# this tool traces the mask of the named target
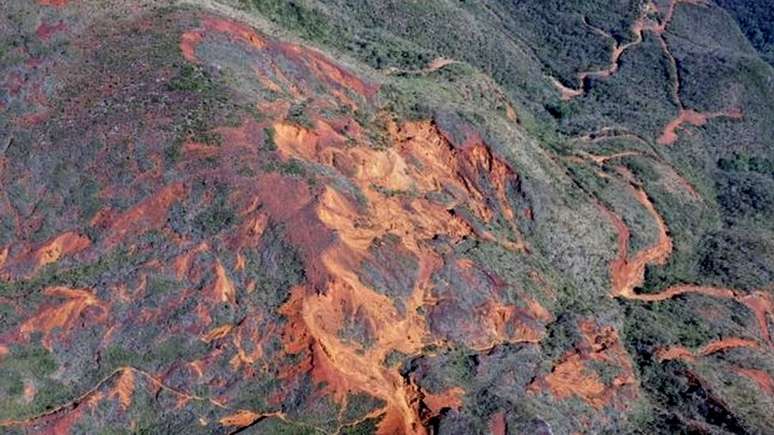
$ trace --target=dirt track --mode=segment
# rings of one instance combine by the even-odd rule
[[[664,265],[673,251],[673,245],[666,222],[659,213],[643,188],[631,183],[633,194],[639,203],[648,210],[658,226],[658,239],[654,244],[636,253],[629,253],[630,231],[618,215],[601,205],[602,211],[607,215],[618,233],[618,256],[610,265],[612,296],[647,302],[661,301],[687,294],[698,294],[721,299],[732,299],[747,307],[755,315],[761,337],[768,344],[773,345],[768,329],[768,318],[774,315],[774,302],[769,294],[759,290],[748,294],[733,289],[691,284],[682,284],[670,287],[657,293],[639,293],[635,290],[644,283],[645,268],[649,265]]]
[[[676,142],[678,138],[678,130],[685,125],[701,126],[713,118],[726,117],[733,119],[741,119],[744,113],[738,108],[730,108],[715,112],[700,112],[690,109],[686,109],[680,96],[681,85],[676,60],[663,35],[671,22],[677,6],[682,3],[703,6],[707,3],[703,0],[672,0],[660,21],[655,21],[649,18],[648,14],[660,12],[652,2],[648,2],[630,28],[630,33],[634,36],[633,40],[622,44],[617,42],[614,37],[602,29],[590,25],[584,16],[585,24],[598,33],[614,41],[611,53],[609,65],[600,69],[589,71],[584,71],[577,74],[578,84],[576,88],[568,87],[555,78],[549,78],[559,92],[562,100],[567,101],[584,95],[590,79],[604,79],[612,76],[619,70],[622,55],[628,50],[642,44],[644,32],[651,32],[657,39],[671,67],[670,73],[672,82],[672,100],[679,110],[677,116],[664,127],[661,134],[657,139],[658,145],[670,145]],[[627,133],[621,136],[631,136]],[[606,136],[610,138],[619,136]]]

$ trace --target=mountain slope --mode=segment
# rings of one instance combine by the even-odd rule
[[[774,184],[771,145],[773,80],[764,47],[733,4],[695,0],[586,2],[251,1],[125,2],[42,0],[36,3],[13,1],[0,21],[0,178],[0,426],[12,433],[128,432],[161,433],[373,433],[770,432],[774,400],[771,325],[774,314]]]

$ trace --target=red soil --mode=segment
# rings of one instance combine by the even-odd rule
[[[748,368],[737,368],[733,371],[740,375],[748,378],[757,384],[760,389],[764,392],[774,396],[774,381],[766,371]]]
[[[638,395],[639,389],[631,359],[620,341],[617,331],[610,326],[601,326],[590,320],[579,321],[582,339],[573,350],[564,355],[548,375],[533,382],[529,387],[529,391],[536,392],[547,388],[554,395],[561,400],[575,395],[597,409],[609,406],[619,409],[627,408],[627,403]],[[604,362],[618,368],[620,373],[608,384],[605,383],[597,372],[586,363],[590,361]]]
[[[316,162],[344,174],[357,185],[368,203],[379,207],[361,207],[347,196],[330,187],[324,187],[313,204],[314,216],[308,216],[324,226],[317,235],[334,234],[336,238],[297,244],[311,248],[309,270],[318,270],[320,291],[299,287],[283,309],[289,321],[285,351],[292,354],[300,349],[313,349],[312,359],[284,370],[283,378],[311,370],[315,379],[326,384],[325,391],[342,404],[351,391],[361,391],[385,401],[384,418],[379,427],[379,433],[424,433],[425,416],[419,413],[420,401],[430,410],[457,405],[462,390],[453,390],[441,396],[425,394],[402,377],[395,368],[383,366],[385,357],[394,350],[409,354],[417,353],[427,344],[434,342],[419,308],[432,301],[430,278],[442,264],[438,255],[423,242],[440,234],[457,241],[474,233],[471,225],[459,216],[449,214],[448,208],[463,204],[484,221],[490,221],[498,213],[510,221],[516,218],[506,199],[506,188],[517,180],[516,174],[474,135],[458,147],[453,146],[436,126],[429,122],[389,123],[387,129],[394,146],[378,150],[367,145],[367,139],[350,131],[346,137],[331,124],[318,119],[313,130],[285,122],[274,123],[274,141],[282,158]],[[402,247],[419,259],[417,284],[405,301],[406,309],[398,312],[393,301],[362,283],[356,271],[362,261],[369,258],[369,246],[389,234],[400,235]],[[477,325],[475,346],[486,347],[505,341],[538,341],[543,334],[519,323],[523,313],[513,306],[492,300],[481,307],[481,324]],[[337,333],[354,313],[369,328],[370,342],[366,349],[356,342],[343,340]],[[454,204],[443,205],[427,200],[429,193],[443,191],[451,193]],[[487,179],[497,200],[495,204],[488,203],[481,178]],[[531,309],[537,317],[551,316],[534,302]],[[387,192],[417,192],[409,198]],[[509,243],[513,249],[522,249],[518,241]]]
[[[37,0],[39,5],[60,7],[65,6],[68,4],[69,0]]]
[[[757,341],[743,338],[734,337],[712,341],[701,348],[693,351],[682,346],[672,346],[660,349],[656,351],[656,357],[658,361],[673,360],[678,359],[691,362],[697,358],[707,356],[716,353],[725,351],[729,349],[742,348],[757,348],[760,346]]]
[[[684,294],[695,293],[717,298],[732,299],[746,306],[753,312],[759,325],[761,337],[771,345],[771,339],[768,329],[768,317],[774,315],[774,304],[770,295],[762,292],[755,292],[748,294],[744,294],[731,289],[687,284],[673,286],[658,293],[650,294],[635,293],[635,289],[643,283],[645,267],[649,264],[663,264],[672,252],[672,242],[665,222],[655,208],[645,192],[639,187],[633,186],[637,200],[649,211],[658,225],[659,233],[657,242],[631,257],[628,251],[630,234],[629,230],[618,215],[602,207],[602,211],[608,216],[618,233],[618,246],[619,256],[610,264],[612,296],[649,302],[665,300]]]
[[[250,46],[256,50],[277,50],[289,59],[304,65],[314,74],[330,84],[351,90],[363,96],[372,97],[379,88],[374,85],[368,84],[331,61],[321,53],[300,45],[270,40],[259,34],[249,26],[226,19],[210,16],[206,16],[201,19],[201,28],[185,32],[181,37],[180,48],[185,58],[191,63],[199,63],[196,53],[196,48],[203,40],[209,32],[221,33]]]
[[[507,423],[505,413],[500,411],[490,416],[489,427],[489,431],[490,435],[507,435]]]
[[[454,387],[436,394],[424,393],[423,396],[423,402],[434,415],[438,415],[445,409],[449,409],[460,410],[463,404],[462,397],[466,391],[459,387]]]
[[[687,109],[681,109],[679,115],[665,126],[661,135],[656,142],[661,145],[669,145],[673,144],[677,141],[678,137],[677,131],[684,125],[701,126],[705,125],[708,120],[720,117],[727,117],[733,119],[741,119],[743,115],[742,111],[738,109],[731,109],[721,112],[702,113]]]
[[[672,252],[672,243],[667,231],[666,225],[661,217],[656,211],[646,193],[640,187],[632,186],[635,198],[648,210],[657,222],[659,230],[658,240],[655,244],[637,253],[630,259],[629,248],[629,241],[630,235],[629,230],[619,217],[602,206],[602,211],[606,214],[616,228],[618,235],[618,258],[610,264],[613,296],[621,296],[629,298],[638,298],[633,290],[644,281],[644,273],[646,264],[663,264]]]
[[[96,307],[104,316],[107,306],[101,301],[88,289],[74,289],[63,287],[52,287],[44,290],[43,294],[51,298],[64,298],[65,302],[60,304],[52,303],[42,309],[35,315],[27,320],[21,325],[20,332],[27,339],[34,331],[43,333],[42,345],[51,350],[51,334],[60,327],[63,331],[68,331],[78,323],[83,322],[82,317],[85,311],[91,307]]]
[[[165,187],[128,210],[115,217],[110,223],[107,236],[104,243],[110,247],[115,246],[127,237],[142,234],[152,230],[161,228],[166,222],[167,213],[170,206],[185,195],[186,189],[182,183],[178,182]]]
[[[36,30],[36,34],[40,39],[45,40],[49,39],[53,34],[60,32],[66,29],[66,25],[62,20],[56,24],[49,24],[45,22],[41,23]]]
[[[36,261],[36,269],[48,264],[56,262],[61,258],[84,250],[90,246],[91,242],[88,237],[74,232],[66,232],[56,237],[36,250],[32,254]]]
[[[89,238],[76,232],[68,231],[57,236],[37,246],[24,247],[15,255],[11,256],[9,246],[0,251],[0,275],[7,276],[30,276],[45,266],[56,262],[63,258],[82,252],[91,246]]]

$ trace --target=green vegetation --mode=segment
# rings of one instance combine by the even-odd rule
[[[177,361],[191,361],[206,354],[208,348],[206,344],[197,339],[190,340],[177,336],[173,336],[157,342],[143,344],[141,349],[135,349],[126,344],[113,344],[101,353],[100,373],[104,376],[121,367],[132,367],[148,371],[157,370]]]
[[[263,148],[267,151],[277,151],[277,146],[275,142],[274,137],[275,133],[273,128],[264,128],[263,133],[264,131],[264,141]]]
[[[167,86],[169,91],[183,91],[201,93],[207,93],[212,92],[217,88],[212,78],[203,68],[197,65],[187,64],[183,64],[180,68],[178,75],[170,80]]]
[[[264,164],[263,169],[270,172],[276,171],[283,175],[294,177],[303,177],[307,174],[305,162],[295,158],[291,158],[286,161],[280,161],[274,160]]]
[[[218,184],[214,189],[214,198],[209,206],[194,217],[191,230],[201,237],[208,237],[217,234],[226,229],[234,225],[237,221],[237,217],[233,209],[228,202],[226,186]]]
[[[380,409],[384,406],[384,401],[363,393],[356,393],[348,396],[347,405],[343,415],[343,421],[347,422],[351,421],[355,421],[375,410]]]
[[[353,426],[345,427],[340,433],[343,435],[372,435],[376,433],[378,427],[379,419],[375,418],[370,418],[372,419],[367,419]]]
[[[173,279],[160,275],[155,275],[148,278],[147,288],[150,295],[162,295],[167,294],[179,289],[180,285],[177,280]]]
[[[246,269],[247,279],[256,281],[256,289],[246,296],[255,306],[272,311],[276,309],[286,301],[293,287],[303,282],[305,278],[305,269],[301,255],[296,248],[287,241],[285,235],[286,230],[282,225],[270,224],[263,233],[260,244],[257,249],[244,252],[247,260]]]
[[[50,378],[59,366],[51,353],[38,344],[31,344],[23,346],[18,345],[11,347],[11,351],[0,360],[0,415],[0,419],[14,419],[32,415],[51,409],[55,406],[65,402],[70,396],[72,388]],[[23,399],[25,384],[31,384],[37,390],[32,401],[28,403]]]
[[[553,361],[557,360],[567,352],[574,348],[581,340],[581,336],[577,328],[577,316],[567,313],[563,313],[553,322],[547,327],[547,337],[541,343],[542,349],[547,361]]]
[[[307,39],[319,41],[330,41],[333,30],[330,25],[320,13],[321,12],[310,7],[308,1],[304,0],[292,0],[288,1],[278,0],[239,0],[243,5],[254,8],[258,13],[269,18],[283,28],[298,34]]]
[[[307,113],[307,107],[308,101],[302,101],[291,106],[288,112],[287,119],[289,122],[294,123],[302,127],[309,129],[315,128],[312,122]]]
[[[718,0],[717,4],[730,12],[733,17],[737,20],[741,29],[752,44],[769,63],[774,65],[774,12],[769,4],[765,1],[733,0]]]
[[[751,156],[744,153],[735,152],[731,158],[720,158],[717,163],[719,169],[728,172],[750,171],[764,174],[770,174],[774,175],[774,159],[765,158],[756,156]]]

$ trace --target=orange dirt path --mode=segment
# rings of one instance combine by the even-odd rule
[[[670,346],[656,351],[656,357],[659,362],[669,360],[679,359],[690,362],[697,358],[706,356],[731,349],[742,348],[757,348],[761,345],[757,341],[744,338],[733,337],[713,341],[694,351],[682,346]]]
[[[455,64],[460,62],[455,60],[443,57],[437,57],[426,65],[425,67],[417,70],[409,70],[392,67],[385,71],[389,75],[398,74],[426,75],[444,68],[449,65]]]
[[[734,371],[741,376],[746,377],[756,383],[761,390],[769,394],[774,396],[774,381],[767,372],[762,370],[749,368],[736,368]]]
[[[60,7],[65,6],[68,4],[69,0],[38,0],[39,5],[49,6]]]
[[[724,117],[735,119],[741,119],[743,115],[742,111],[736,107],[725,111],[704,113],[688,109],[681,109],[677,117],[668,123],[664,128],[661,135],[657,140],[658,145],[670,145],[675,143],[678,139],[678,135],[677,131],[684,125],[701,126],[705,125],[708,121],[715,118]]]
[[[774,303],[770,294],[758,291],[747,294],[726,288],[688,284],[675,285],[658,293],[648,294],[638,293],[634,290],[644,282],[645,267],[650,264],[664,264],[673,250],[672,243],[666,223],[642,188],[632,185],[635,197],[650,213],[657,222],[659,234],[657,242],[632,256],[629,252],[629,244],[630,232],[620,217],[611,211],[600,205],[604,214],[606,214],[618,232],[618,256],[610,265],[612,296],[648,302],[667,300],[685,294],[695,293],[722,299],[732,299],[746,306],[754,314],[763,340],[771,345],[771,339],[768,329],[768,318],[774,315]]]
[[[650,13],[659,11],[652,2],[648,2],[630,28],[630,32],[635,36],[633,40],[623,44],[616,43],[611,50],[609,66],[597,70],[580,72],[577,76],[580,86],[575,89],[565,86],[554,78],[550,78],[561,94],[564,101],[568,100],[584,94],[583,83],[590,78],[606,78],[612,76],[618,71],[621,56],[629,49],[643,43],[643,32],[649,31],[659,36],[665,32],[673,17],[676,6],[680,3],[699,5],[705,5],[704,0],[672,0],[662,21],[657,23],[646,16]],[[614,41],[613,36],[603,30],[590,25],[586,20],[586,25],[590,27],[596,32]]]
[[[648,2],[629,30],[634,36],[633,40],[624,44],[615,43],[611,52],[610,63],[607,67],[598,70],[581,72],[577,76],[579,84],[578,88],[571,88],[564,85],[555,78],[550,79],[560,93],[560,98],[565,102],[584,94],[584,83],[591,78],[609,78],[618,71],[621,57],[625,51],[642,43],[643,39],[643,32],[648,31],[653,33],[657,38],[664,54],[671,66],[672,84],[672,100],[679,108],[678,115],[664,127],[661,134],[657,139],[657,143],[661,145],[669,145],[675,143],[678,138],[678,130],[685,125],[702,126],[712,119],[720,117],[727,117],[733,119],[740,119],[744,116],[739,108],[733,108],[718,112],[699,112],[685,108],[680,97],[680,82],[677,70],[677,62],[663,36],[674,15],[677,5],[681,3],[697,5],[707,5],[705,0],[671,0],[667,10],[660,22],[651,20],[646,16],[650,13],[658,12],[658,8],[651,2]],[[586,20],[586,25],[590,26],[594,31],[614,40],[612,36],[603,30],[592,26]],[[627,133],[622,136],[632,136]]]

